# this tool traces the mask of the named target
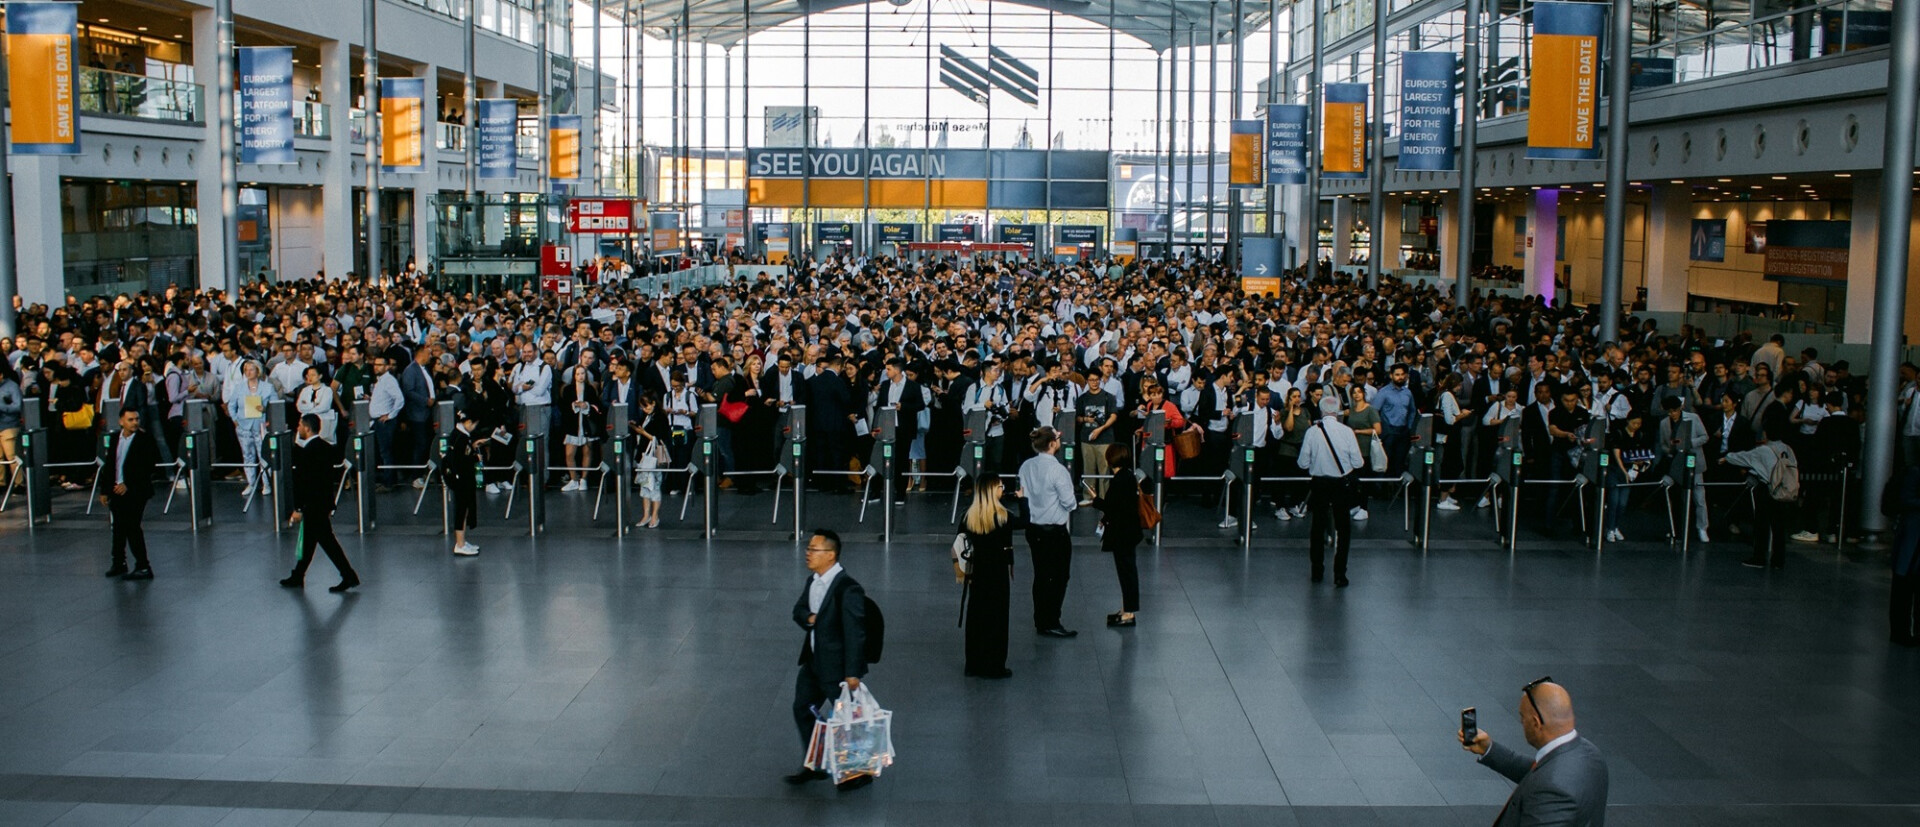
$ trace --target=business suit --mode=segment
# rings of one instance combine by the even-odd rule
[[[843,569],[834,573],[817,613],[810,611],[810,592],[814,577],[810,576],[794,607],[793,621],[809,634],[804,640],[798,660],[800,669],[796,680],[793,713],[803,749],[808,745],[815,722],[828,711],[828,704],[839,695],[839,686],[847,677],[862,678],[866,675],[866,598],[863,588]]]
[[[926,408],[920,383],[904,377],[898,384],[900,392],[896,418],[893,469],[893,495],[897,502],[904,502],[909,478],[907,474],[911,463],[908,458],[909,448],[919,433],[918,414]],[[889,379],[882,379],[876,386],[873,422],[877,428],[880,411],[888,408],[895,383]]]
[[[1495,827],[1519,827],[1523,825],[1565,825],[1569,827],[1604,827],[1608,785],[1608,769],[1600,752],[1587,738],[1577,737],[1557,747],[1535,763],[1531,755],[1524,755],[1497,742],[1492,742],[1480,762],[1516,783],[1518,787],[1514,790],[1494,823]]]
[[[405,463],[415,465],[424,464],[427,459],[433,433],[429,424],[435,399],[431,378],[424,367],[416,363],[409,363],[398,379],[405,402],[401,413],[408,435],[405,443],[408,447],[408,454],[401,459]]]
[[[300,546],[297,561],[288,580],[297,586],[303,582],[316,546],[322,549],[340,574],[342,584],[358,584],[359,580],[331,527],[331,518],[335,507],[334,498],[340,478],[333,451],[325,441],[316,437],[303,443],[296,439],[292,461],[292,480],[294,508],[300,513]]]
[[[130,548],[136,573],[150,570],[142,523],[146,505],[153,495],[153,473],[158,460],[157,443],[151,433],[137,429],[130,438],[117,429],[110,440],[106,456],[107,466],[102,471],[113,484],[106,487],[106,496],[111,516],[111,567],[114,572],[123,571]],[[119,459],[122,442],[129,440],[124,461]]]

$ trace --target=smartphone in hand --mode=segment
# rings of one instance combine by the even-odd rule
[[[1461,725],[1460,724],[1462,743],[1471,744],[1476,740],[1478,734],[1477,727],[1477,708],[1469,707],[1462,710],[1460,715]]]

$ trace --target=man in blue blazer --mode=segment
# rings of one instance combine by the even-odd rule
[[[1607,764],[1597,747],[1577,732],[1570,697],[1564,688],[1545,677],[1524,686],[1519,711],[1527,744],[1536,750],[1529,755],[1494,742],[1486,730],[1478,730],[1470,741],[1461,733],[1462,748],[1482,756],[1480,762],[1518,784],[1494,822],[1494,827],[1519,827],[1523,825],[1552,825],[1568,827],[1604,827],[1608,788]]]

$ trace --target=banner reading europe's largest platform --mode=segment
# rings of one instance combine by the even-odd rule
[[[1532,44],[1532,67],[1528,121],[1528,158],[1552,160],[1598,160],[1603,156],[1595,138],[1597,122],[1599,73],[1601,64],[1601,38],[1605,28],[1608,6],[1601,3],[1569,2],[1538,2],[1533,5],[1535,26]]]
[[[1366,177],[1367,135],[1367,85],[1354,83],[1330,83],[1324,85],[1322,148],[1322,177],[1337,179],[1362,179]]]
[[[1268,184],[1307,184],[1306,166],[1308,105],[1280,104],[1269,107],[1268,113],[1266,157]]]
[[[12,113],[12,151],[22,154],[47,155],[79,154],[81,150],[77,117],[77,73],[75,51],[78,4],[66,2],[25,2],[19,0],[6,4],[6,55]]]
[[[1454,136],[1457,112],[1453,80],[1457,57],[1451,52],[1403,52],[1402,56],[1402,75],[1398,169],[1413,171],[1456,171]]]
[[[517,172],[517,132],[518,102],[511,99],[481,99],[476,101],[477,107],[476,128],[478,177],[482,179],[513,179]]]
[[[239,164],[292,164],[297,162],[294,149],[295,124],[292,111],[293,93],[293,47],[243,47],[236,50],[238,76],[238,96]]]
[[[381,143],[381,171],[385,173],[422,173],[426,171],[425,139],[426,86],[424,78],[380,78]]]

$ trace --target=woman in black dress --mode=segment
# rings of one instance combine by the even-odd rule
[[[1140,494],[1139,481],[1134,472],[1132,453],[1126,444],[1116,443],[1106,447],[1106,457],[1113,477],[1104,495],[1094,499],[1094,507],[1103,513],[1102,550],[1112,554],[1121,589],[1123,609],[1107,616],[1107,625],[1111,627],[1128,627],[1136,625],[1135,615],[1139,609],[1139,590],[1135,551],[1143,538],[1144,531],[1140,518]]]
[[[968,577],[965,638],[966,676],[999,679],[1010,677],[1013,673],[1006,666],[1013,558],[1012,552],[1013,532],[1023,526],[1024,520],[1008,510],[1001,500],[1005,488],[997,475],[985,478],[974,487],[972,504],[962,519],[961,527],[971,547],[972,572]]]

